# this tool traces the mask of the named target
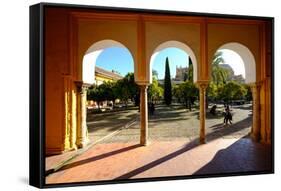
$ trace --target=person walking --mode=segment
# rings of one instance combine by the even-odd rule
[[[225,109],[224,116],[224,124],[228,125],[228,121],[231,125],[232,123],[232,115],[229,108],[229,105],[227,105]]]
[[[155,107],[154,103],[152,101],[151,106],[151,114],[154,115]]]

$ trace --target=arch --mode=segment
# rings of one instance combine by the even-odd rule
[[[247,83],[247,84],[256,82],[256,64],[254,56],[252,53],[246,46],[236,42],[232,42],[224,44],[217,49],[217,51],[224,49],[227,49],[235,52],[240,56],[243,61],[245,69],[245,83]]]
[[[98,57],[102,52],[104,49],[112,47],[118,47],[127,49],[131,56],[133,60],[135,60],[134,59],[129,49],[121,43],[117,41],[109,39],[105,39],[107,40],[102,40],[95,43],[90,46],[83,57],[82,66],[82,77],[83,83],[92,84],[94,83],[95,75],[95,65]]]
[[[192,49],[184,43],[178,41],[170,40],[172,41],[167,41],[159,45],[154,51],[151,57],[149,65],[149,83],[152,83],[152,66],[154,61],[156,57],[159,53],[161,51],[167,48],[177,48],[182,50],[187,53],[190,57],[192,61],[193,65],[193,78],[194,84],[197,80],[197,60],[195,55]]]

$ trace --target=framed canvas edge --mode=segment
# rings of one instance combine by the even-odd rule
[[[44,107],[45,109],[44,70],[44,59],[43,55],[44,51],[44,44],[43,29],[44,25],[43,16],[43,4],[36,4],[29,7],[29,29],[30,27],[29,36],[29,45],[30,53],[29,57],[30,61],[29,76],[29,83],[30,87],[29,92],[29,118],[30,116],[29,125],[29,184],[39,188],[43,188],[44,184],[44,173],[45,167],[44,152],[45,148],[44,146],[45,136],[44,127],[45,119],[45,115]]]

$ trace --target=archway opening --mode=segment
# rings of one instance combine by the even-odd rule
[[[212,134],[212,138],[217,137],[242,138],[249,135],[251,133],[252,129],[253,114],[252,95],[250,84],[254,83],[256,79],[256,70],[254,57],[248,48],[238,43],[228,43],[219,48],[214,55],[211,67],[211,77],[209,85],[207,89],[206,108],[207,106],[206,123],[206,132],[207,136]]]
[[[148,89],[148,129],[149,140],[154,140],[173,141],[181,138],[185,139],[198,137],[198,132],[199,122],[198,115],[199,111],[198,96],[198,90],[195,85],[197,78],[197,61],[194,53],[191,48],[182,42],[174,41],[169,41],[161,44],[156,48],[151,57],[150,62],[150,79],[151,83]]]
[[[134,59],[129,50],[122,44],[116,41],[110,40],[103,40],[92,45],[85,54],[83,61],[83,79],[84,83],[89,83],[92,85],[88,87],[87,94],[87,121],[88,137],[92,143],[105,143],[109,141],[122,141],[119,136],[113,137],[122,129],[134,124],[138,116],[138,107],[139,101],[138,88],[134,80]]]

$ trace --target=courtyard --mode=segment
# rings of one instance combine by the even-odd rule
[[[156,106],[154,114],[149,116],[148,124],[149,128],[148,136],[150,141],[173,141],[178,139],[191,140],[198,139],[199,131],[199,112],[197,108],[194,108],[190,111],[182,106],[180,105],[174,104],[170,106],[160,104]],[[89,136],[92,141],[102,140],[101,143],[122,142],[138,142],[140,134],[138,111],[137,107],[133,109],[102,114],[89,114],[87,123],[89,131]],[[233,115],[233,125],[223,125],[223,115],[222,113],[224,109],[223,105],[217,105],[217,115],[211,115],[208,111],[206,114],[206,129],[207,139],[209,140],[220,137],[240,138],[249,134],[252,122],[252,115],[251,104],[243,104],[245,105],[233,106],[231,108],[231,112]]]
[[[81,151],[74,151],[58,156],[48,156],[46,161],[49,172],[46,178],[47,183],[105,180],[155,177],[164,176],[174,176],[208,174],[260,171],[270,169],[270,157],[268,146],[253,142],[249,137],[252,121],[252,109],[250,104],[239,105],[230,107],[233,115],[233,125],[227,125],[223,124],[223,105],[218,105],[217,110],[217,115],[214,116],[207,112],[206,117],[206,138],[207,144],[199,144],[199,110],[195,108],[190,111],[180,105],[175,104],[170,106],[160,105],[156,105],[155,111],[153,115],[149,115],[149,123],[148,146],[144,147],[139,144],[140,133],[138,107],[133,107],[116,112],[111,112],[95,114],[88,114],[88,131],[91,142],[87,148]]]
[[[37,152],[45,152],[45,184],[95,181],[122,180],[145,178],[193,175],[195,176],[244,173],[252,174],[261,172],[268,173],[273,172],[273,162],[271,158],[273,127],[271,106],[275,103],[272,99],[272,21],[255,19],[219,18],[205,16],[169,15],[124,12],[120,15],[117,11],[100,12],[95,10],[67,9],[60,13],[55,9],[48,7],[46,23],[47,29],[44,34],[47,43],[44,51],[45,77],[45,95],[46,107],[44,119],[45,123],[45,148],[33,147]],[[229,118],[233,118],[232,124],[224,125],[224,112]],[[217,114],[213,115],[210,110],[217,102]],[[222,103],[229,104],[236,103],[225,108]],[[89,108],[97,111],[91,112]]]

